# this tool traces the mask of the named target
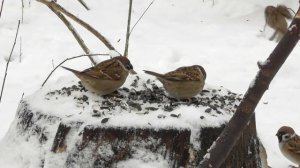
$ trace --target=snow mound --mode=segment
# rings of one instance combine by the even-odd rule
[[[49,152],[51,151],[58,135],[58,129],[62,124],[66,126],[73,125],[76,129],[69,132],[66,138],[68,141],[68,145],[58,149],[63,151],[68,147],[67,151],[71,150],[77,145],[78,147],[79,135],[91,126],[94,128],[125,128],[130,131],[131,129],[176,130],[189,130],[191,135],[190,142],[196,150],[200,148],[199,143],[199,133],[202,127],[219,127],[228,121],[241,100],[241,95],[232,92],[222,87],[211,87],[206,85],[204,89],[200,94],[188,101],[180,101],[168,96],[157,80],[144,79],[137,76],[131,76],[123,87],[111,94],[106,96],[99,96],[85,89],[78,81],[73,78],[64,78],[55,83],[41,89],[32,95],[24,98],[20,103],[15,119],[10,128],[7,134],[0,145],[3,150],[13,150],[14,155],[0,156],[1,157],[7,157],[6,161],[16,161],[22,167],[37,167],[41,166],[50,167],[59,167],[64,166],[67,162],[70,166],[74,160],[69,158],[68,152],[58,153]],[[139,162],[145,164],[149,163],[148,167],[168,164],[160,155],[154,154],[146,150],[142,150],[137,147],[131,159],[117,163],[115,166],[120,167],[129,166]],[[112,148],[106,149],[102,149],[106,155],[110,155]],[[86,159],[88,156],[83,151],[81,158]],[[83,150],[93,150],[88,147]],[[142,145],[138,142],[134,142],[137,144]],[[20,148],[25,150],[19,151]]]

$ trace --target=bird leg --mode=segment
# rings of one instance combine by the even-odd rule
[[[278,31],[275,31],[269,39],[270,41],[274,40],[275,36],[276,38],[277,32]]]

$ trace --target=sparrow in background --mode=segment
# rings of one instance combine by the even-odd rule
[[[201,92],[204,86],[206,77],[206,73],[203,67],[199,65],[195,65],[191,66],[181,67],[173,71],[164,74],[160,74],[155,72],[144,70],[145,73],[151,75],[155,76],[163,85],[165,89],[171,97],[174,97],[178,99],[189,99],[194,96]]]
[[[271,37],[270,36],[269,40],[273,40],[276,36],[278,42],[283,36],[288,29],[286,28],[288,27],[286,19],[292,19],[293,17],[289,10],[290,9],[283,5],[278,5],[277,7],[271,6],[267,6],[265,9],[265,15],[266,25],[267,25],[274,29],[275,31]]]
[[[279,143],[279,147],[283,155],[288,159],[294,163],[298,165],[300,165],[300,138],[291,127],[286,126],[282,126],[278,131],[276,135],[278,138]]]
[[[126,80],[127,77],[129,73],[133,74],[137,74],[136,73],[133,69],[133,67],[128,58],[127,58],[123,56],[118,56],[113,58],[112,58],[99,63],[95,66],[87,69],[81,72],[76,70],[65,67],[63,67],[63,68],[72,72],[80,79],[84,87],[93,92],[100,95],[105,95],[113,92],[122,86]]]

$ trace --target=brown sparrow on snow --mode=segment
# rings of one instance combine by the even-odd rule
[[[201,92],[204,86],[206,77],[206,73],[203,67],[199,65],[195,65],[191,66],[181,67],[173,71],[164,74],[160,74],[155,72],[144,70],[145,73],[152,75],[158,78],[158,79],[163,85],[169,95],[178,99],[188,99],[195,96],[196,95]]]
[[[129,60],[126,57],[122,56],[119,56],[112,58],[99,63],[95,66],[82,71],[81,72],[76,70],[65,67],[62,67],[74,73],[81,81],[84,87],[88,88],[87,89],[100,95],[105,95],[113,92],[119,88],[123,85],[129,73],[133,74],[137,74],[136,73],[133,69],[133,67]]]
[[[300,138],[291,127],[286,126],[282,126],[278,131],[276,135],[278,138],[279,143],[279,147],[283,155],[288,159],[294,163],[298,165],[300,165]]]

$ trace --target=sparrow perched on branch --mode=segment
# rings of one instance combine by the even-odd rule
[[[277,35],[277,41],[278,41],[282,38],[284,34],[287,30],[287,23],[286,19],[292,19],[292,16],[289,10],[290,9],[283,5],[278,5],[277,7],[271,6],[267,6],[265,9],[265,16],[266,24],[275,30],[275,31],[271,37],[268,39],[273,40]]]
[[[201,92],[204,86],[206,77],[206,73],[203,67],[199,65],[195,65],[191,66],[181,67],[173,71],[164,74],[160,74],[155,72],[144,70],[145,73],[151,75],[155,76],[163,85],[165,89],[171,97],[174,97],[178,99],[188,99],[195,96],[196,95]]]
[[[118,56],[102,62],[101,62],[95,66],[87,69],[83,71],[79,71],[65,67],[62,67],[74,73],[81,81],[84,87],[88,88],[87,89],[100,95],[105,95],[113,92],[122,86],[126,80],[127,77],[129,73],[133,74],[137,74],[136,73],[133,69],[133,67],[128,58],[127,58],[123,56]]]
[[[282,126],[278,131],[276,135],[278,138],[279,143],[279,147],[283,155],[288,159],[294,163],[298,165],[300,165],[300,138],[291,127],[286,126]]]

